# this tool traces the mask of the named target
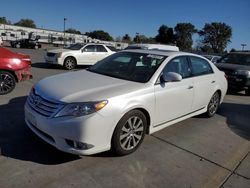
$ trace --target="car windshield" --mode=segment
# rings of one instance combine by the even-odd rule
[[[217,63],[224,63],[233,64],[246,65],[250,65],[250,54],[243,54],[237,53],[239,54],[235,53],[231,53],[233,54],[228,54],[223,57],[219,60],[218,59]]]
[[[74,50],[79,50],[84,46],[81,44],[76,43],[78,44],[74,44],[68,47],[67,49]]]
[[[117,53],[112,55],[100,61],[94,65],[89,68],[88,71],[117,78],[132,81],[144,83],[148,81],[152,76],[157,69],[166,58],[166,56],[143,53],[123,52],[119,52]]]

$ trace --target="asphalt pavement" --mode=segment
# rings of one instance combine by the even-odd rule
[[[45,51],[41,49],[37,50],[21,49],[10,49],[17,52],[30,54],[32,59],[32,72],[34,79],[29,81],[18,83],[14,91],[8,95],[0,96],[0,188],[15,187],[109,187],[181,187],[198,187],[225,187],[250,188],[250,97],[240,93],[232,95],[228,94],[214,117],[208,119],[201,116],[191,118],[166,128],[151,135],[147,135],[140,148],[131,155],[120,157],[113,156],[111,152],[106,152],[90,156],[76,156],[59,151],[43,141],[31,132],[25,124],[23,107],[30,90],[35,83],[45,77],[66,72],[62,67],[52,66],[44,62]],[[79,66],[77,70],[84,68]]]

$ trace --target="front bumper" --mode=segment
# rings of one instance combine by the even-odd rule
[[[250,78],[248,78],[244,76],[236,75],[238,76],[234,75],[227,75],[228,85],[230,90],[231,89],[242,90],[250,87]]]
[[[57,64],[63,65],[63,61],[62,58],[57,58],[56,56],[50,57],[52,56],[45,56],[45,59],[46,63]]]
[[[25,119],[26,123],[33,132],[45,141],[60,150],[66,152],[79,155],[89,155],[109,150],[111,147],[111,140],[114,129],[117,123],[114,117],[104,117],[100,114],[96,113],[86,116],[77,117],[71,118],[67,117],[55,118],[48,118],[41,115],[36,112],[31,108],[26,101],[25,108]],[[73,145],[73,140],[81,143],[86,144],[87,148],[81,149],[78,148]]]

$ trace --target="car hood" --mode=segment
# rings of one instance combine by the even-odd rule
[[[86,70],[82,70],[84,71],[79,71],[67,73],[45,78],[36,84],[35,89],[37,93],[45,98],[49,99],[68,103],[77,102],[82,102],[104,100],[113,97],[121,95],[138,90],[145,87],[145,84],[114,78],[90,72]]]
[[[214,64],[219,68],[217,69],[225,70],[223,69],[232,70],[250,70],[250,66],[246,65],[233,64],[227,63],[216,63],[218,64]]]
[[[58,53],[71,51],[68,49],[52,49],[54,50],[50,50],[47,52],[52,53]]]

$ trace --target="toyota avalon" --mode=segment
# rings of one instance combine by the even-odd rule
[[[79,155],[88,155],[109,150],[113,150],[117,155],[125,155],[134,152],[140,145],[144,138],[145,134],[151,134],[173,124],[196,115],[205,113],[208,117],[212,117],[216,112],[225,95],[227,88],[227,82],[225,78],[224,72],[219,71],[210,61],[205,58],[195,54],[180,52],[153,50],[126,50],[114,54],[100,61],[86,70],[71,72],[45,78],[37,83],[32,89],[25,105],[25,120],[30,129],[41,138],[58,149],[67,152]]]

